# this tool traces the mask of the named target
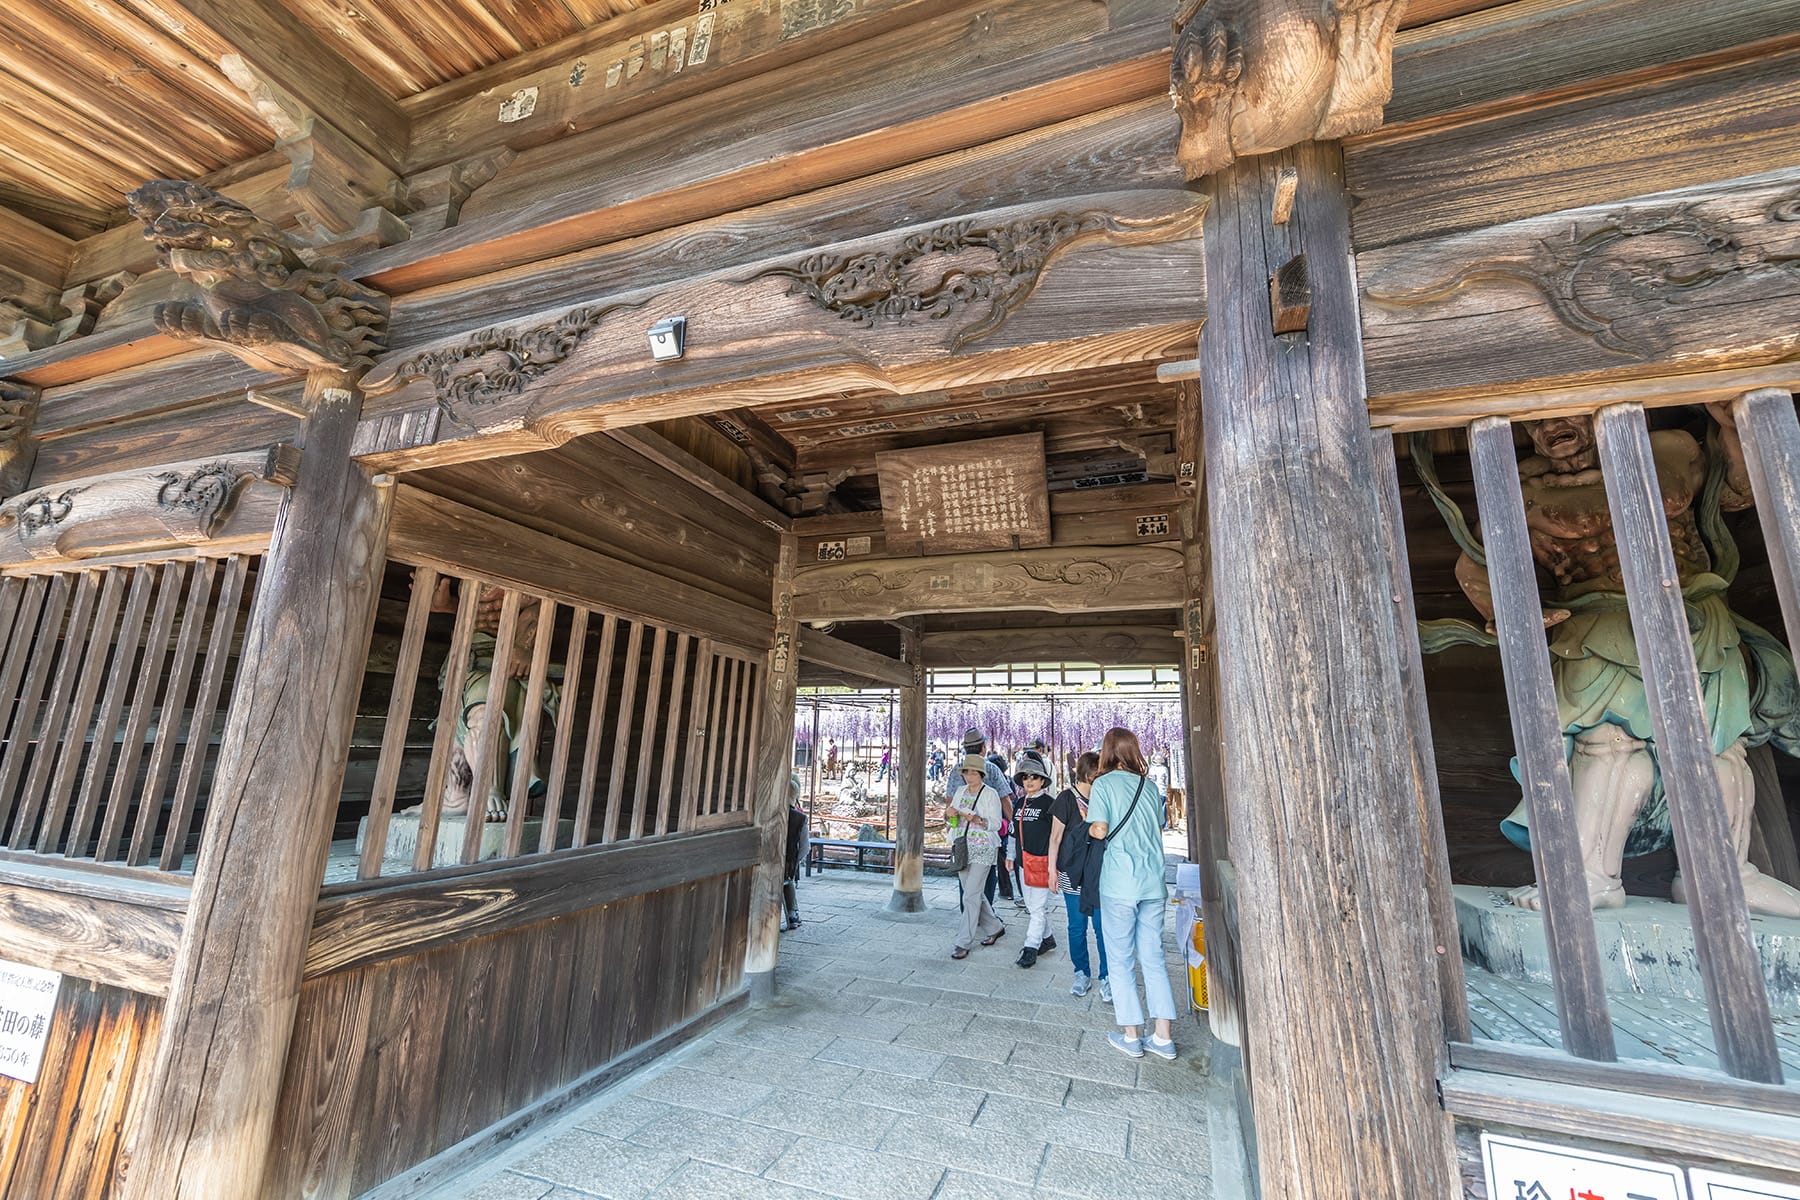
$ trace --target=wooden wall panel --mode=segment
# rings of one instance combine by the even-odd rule
[[[149,1063],[160,1027],[162,1002],[148,996],[70,977],[64,978],[38,1080],[32,1085],[0,1077],[0,1200],[94,1200],[107,1194],[118,1165],[117,1154],[132,1119],[139,1067]]]
[[[737,991],[741,978],[749,868],[741,868],[498,933],[311,979],[304,984],[277,1120],[275,1159],[263,1193],[272,1200],[328,1200],[359,1195],[579,1080],[697,1016]]]

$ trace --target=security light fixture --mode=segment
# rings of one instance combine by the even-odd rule
[[[653,360],[660,362],[678,360],[684,356],[686,319],[683,315],[662,319],[651,326],[647,333]]]

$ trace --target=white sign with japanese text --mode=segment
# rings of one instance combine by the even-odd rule
[[[1570,1147],[1551,1145],[1484,1133],[1481,1140],[1490,1200],[1690,1200],[1682,1168]]]
[[[1695,1200],[1800,1200],[1800,1186],[1762,1181],[1700,1169],[1694,1169],[1689,1173]]]
[[[43,1054],[62,977],[58,972],[0,960],[0,1074],[28,1083],[35,1083]]]

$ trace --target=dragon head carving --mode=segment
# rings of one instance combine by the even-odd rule
[[[211,343],[264,370],[282,374],[319,368],[350,369],[369,365],[384,345],[387,298],[343,276],[340,263],[323,259],[308,262],[284,233],[243,205],[202,185],[186,181],[152,180],[127,197],[131,213],[145,223],[144,236],[158,248],[160,263],[200,289],[200,299],[159,304],[154,318],[161,332],[178,339]]]

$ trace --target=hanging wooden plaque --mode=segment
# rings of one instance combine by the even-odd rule
[[[1043,434],[1033,433],[881,453],[876,457],[888,553],[947,553],[1049,546],[1051,536]]]

